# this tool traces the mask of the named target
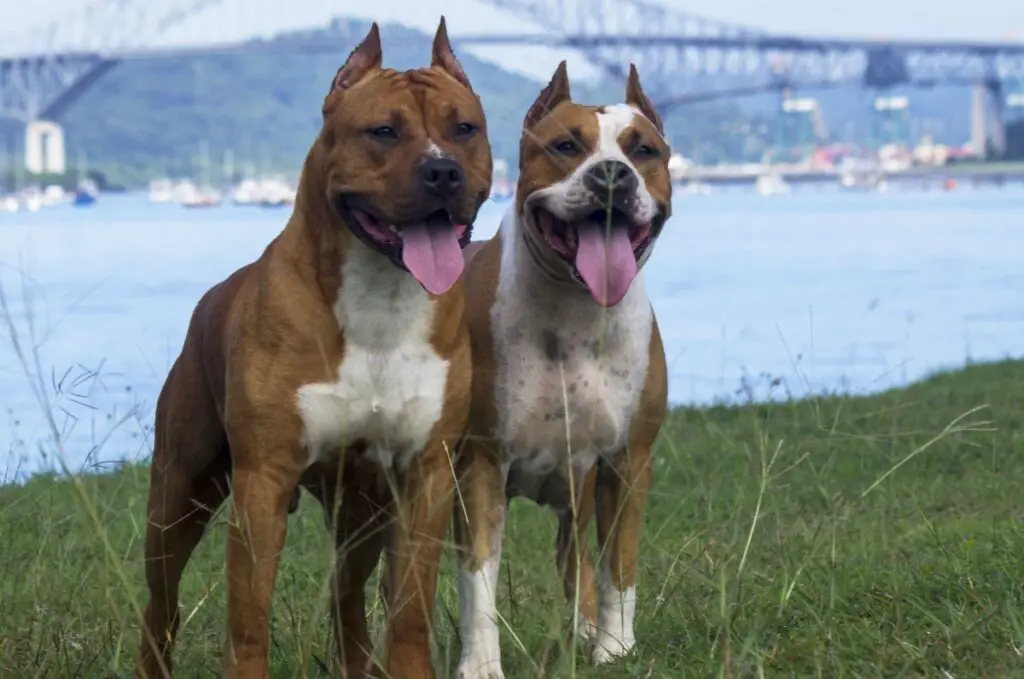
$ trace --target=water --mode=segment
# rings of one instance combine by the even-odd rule
[[[769,197],[733,191],[698,197],[681,196],[645,273],[666,346],[670,372],[670,397],[674,403],[699,403],[718,399],[775,397],[827,390],[863,393],[902,384],[940,368],[962,365],[966,359],[984,360],[1024,354],[1024,189],[862,194],[812,191]],[[40,384],[64,439],[70,467],[149,454],[155,396],[182,342],[192,308],[205,289],[257,255],[286,222],[287,211],[227,207],[206,212],[150,204],[143,198],[106,196],[92,209],[58,207],[31,214],[0,215],[0,278],[21,344],[39,356],[30,382],[12,347],[6,322],[0,325],[0,479],[54,464],[52,438],[31,383]],[[477,226],[479,238],[493,233],[505,207],[488,205]]]

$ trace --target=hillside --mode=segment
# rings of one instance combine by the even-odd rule
[[[165,172],[174,175],[193,174],[201,140],[208,140],[213,161],[218,164],[226,149],[233,150],[238,167],[248,163],[258,168],[297,170],[321,124],[320,107],[332,78],[356,41],[364,35],[369,26],[353,22],[328,29],[338,40],[338,53],[301,54],[229,55],[121,64],[87,93],[65,116],[70,156],[83,149],[91,164],[128,181]],[[465,55],[462,62],[489,110],[496,139],[507,138],[518,122],[501,112],[522,110],[535,87],[530,81]],[[430,36],[392,24],[382,30],[386,65],[402,69],[424,64],[430,55]],[[498,153],[508,153],[511,147],[499,145]],[[294,40],[302,34],[293,34],[277,40]]]
[[[111,181],[135,186],[159,175],[184,176],[197,174],[200,143],[207,141],[216,178],[226,149],[234,153],[236,170],[246,166],[296,172],[320,125],[320,107],[330,81],[352,47],[364,35],[369,25],[352,20],[318,31],[288,34],[274,40],[289,41],[320,32],[337,39],[338,52],[313,54],[290,53],[210,56],[198,58],[128,62],[119,65],[84,95],[64,117],[70,166],[75,164],[79,152],[83,150],[90,169],[102,171]],[[508,72],[499,67],[464,53],[459,57],[484,103],[488,116],[495,155],[514,162],[522,118],[542,84]],[[402,70],[424,64],[429,58],[432,36],[393,23],[382,27],[385,64]],[[726,103],[698,109],[688,109],[685,116],[668,123],[681,143],[690,138],[708,138],[714,148],[715,128],[723,118],[739,114],[739,109]],[[594,93],[577,88],[575,96],[588,101],[621,101],[623,85],[609,82]],[[8,127],[8,134],[20,148],[20,132]]]
[[[295,172],[320,124],[319,107],[332,75],[369,26],[361,21],[342,21],[324,29],[284,35],[274,40],[285,42],[320,33],[337,42],[338,51],[327,54],[284,53],[259,55],[221,55],[198,58],[123,63],[103,78],[65,115],[70,165],[83,150],[90,169],[100,170],[114,182],[138,185],[157,175],[196,175],[200,143],[206,140],[217,174],[225,149],[234,151],[236,170],[246,166]],[[704,161],[756,159],[761,155],[761,144],[746,145],[743,131],[749,122],[774,118],[779,96],[767,94],[739,100],[684,107],[665,119],[670,138],[679,151]],[[542,84],[462,52],[459,57],[481,95],[490,120],[495,155],[514,162],[521,119]],[[938,142],[963,143],[969,134],[969,98],[965,87],[893,92],[911,96],[911,115],[935,131]],[[874,93],[855,88],[794,94],[819,98],[832,140],[869,139],[869,111]],[[424,64],[429,54],[431,35],[396,24],[387,24],[383,32],[386,64],[402,69]],[[616,101],[622,97],[622,83],[607,81],[595,92],[576,86],[573,93],[582,100],[594,102]],[[0,140],[6,139],[10,148],[21,148],[21,126],[0,119]],[[8,175],[5,162],[0,162],[0,176]],[[768,130],[763,141],[771,143],[775,135]]]

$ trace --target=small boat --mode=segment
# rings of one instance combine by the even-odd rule
[[[218,197],[212,196],[205,195],[201,196],[197,196],[181,203],[184,208],[211,208],[218,207],[221,201]]]
[[[231,199],[233,204],[241,206],[256,204],[259,200],[260,186],[257,181],[250,179],[246,179],[239,183],[231,192]]]
[[[0,197],[0,213],[13,213],[19,211],[20,207],[19,203],[16,197],[12,196],[6,196],[4,197]]]
[[[182,184],[182,194],[180,202],[183,207],[206,209],[221,206],[221,194],[212,188],[209,169],[209,143],[204,139],[200,145],[201,183],[197,185],[190,182]]]
[[[85,153],[80,151],[78,157],[78,176],[79,180],[76,189],[72,198],[72,204],[77,207],[85,207],[93,205],[96,201],[99,195],[99,190],[95,182],[88,177],[87,167]]]
[[[73,204],[77,207],[86,207],[95,204],[99,194],[99,191],[95,183],[92,180],[86,179],[79,182],[73,197]]]
[[[679,192],[684,195],[707,195],[711,193],[711,187],[709,184],[696,180],[691,180],[674,184],[679,187]]]
[[[840,180],[840,188],[845,191],[868,191],[880,193],[885,193],[889,187],[883,173],[875,171],[865,171],[847,170],[842,173]]]
[[[42,199],[45,206],[54,206],[66,202],[67,198],[67,194],[61,186],[55,185],[49,185],[43,190]]]
[[[279,178],[264,178],[258,179],[245,179],[230,191],[232,201],[235,205],[244,206],[255,206],[265,208],[276,208],[294,205],[296,194],[296,190],[287,182]]]
[[[31,187],[23,190],[18,198],[22,207],[27,211],[32,212],[37,212],[44,207],[44,203],[42,194],[36,187]]]
[[[216,192],[199,190],[193,194],[186,197],[181,203],[182,206],[188,208],[210,208],[219,207],[221,203],[221,198]]]
[[[148,191],[148,197],[150,202],[157,203],[167,203],[172,202],[174,195],[173,193],[174,185],[169,179],[164,178],[154,180],[149,184]]]
[[[283,181],[275,179],[273,180],[264,180],[261,184],[255,202],[261,207],[268,208],[283,207],[293,205],[295,200],[296,191]]]
[[[791,190],[790,186],[781,175],[775,172],[767,172],[769,173],[758,175],[756,182],[756,190],[762,196],[788,194]]]
[[[501,203],[508,201],[513,197],[514,193],[507,180],[494,182],[489,198],[491,201]]]
[[[510,200],[514,194],[514,190],[509,179],[508,162],[500,157],[493,162],[492,187],[489,197],[490,201],[501,203]]]
[[[178,187],[175,197],[177,202],[182,206],[188,208],[210,208],[219,207],[221,203],[221,197],[218,192],[207,186],[197,186],[187,181],[181,183]]]

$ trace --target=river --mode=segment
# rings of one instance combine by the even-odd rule
[[[671,401],[679,404],[801,396],[813,391],[870,392],[906,383],[937,369],[1024,353],[1024,189],[1003,188],[851,194],[812,190],[767,197],[737,190],[675,198],[675,210],[644,272],[668,353]],[[30,359],[27,371],[18,358],[5,321],[0,328],[0,479],[12,480],[33,470],[54,465],[54,447],[40,401],[47,403],[63,436],[67,462],[74,470],[115,459],[134,459],[149,454],[153,406],[164,377],[180,347],[194,303],[209,286],[257,255],[286,222],[288,211],[229,206],[204,212],[150,203],[142,196],[104,196],[93,208],[53,207],[34,213],[0,214],[0,278],[20,344]],[[482,212],[475,233],[481,238],[494,233],[505,206],[489,204]]]

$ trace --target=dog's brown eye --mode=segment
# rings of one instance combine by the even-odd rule
[[[467,137],[471,135],[476,132],[477,128],[474,124],[466,122],[461,122],[456,127],[456,132],[459,137]]]
[[[658,152],[651,145],[641,144],[634,149],[633,154],[635,157],[644,158],[651,158],[656,157]]]
[[[397,132],[393,126],[378,126],[369,130],[369,135],[379,139],[397,139]]]
[[[558,153],[564,155],[574,155],[579,151],[579,147],[574,140],[563,140],[553,144],[553,149]]]

